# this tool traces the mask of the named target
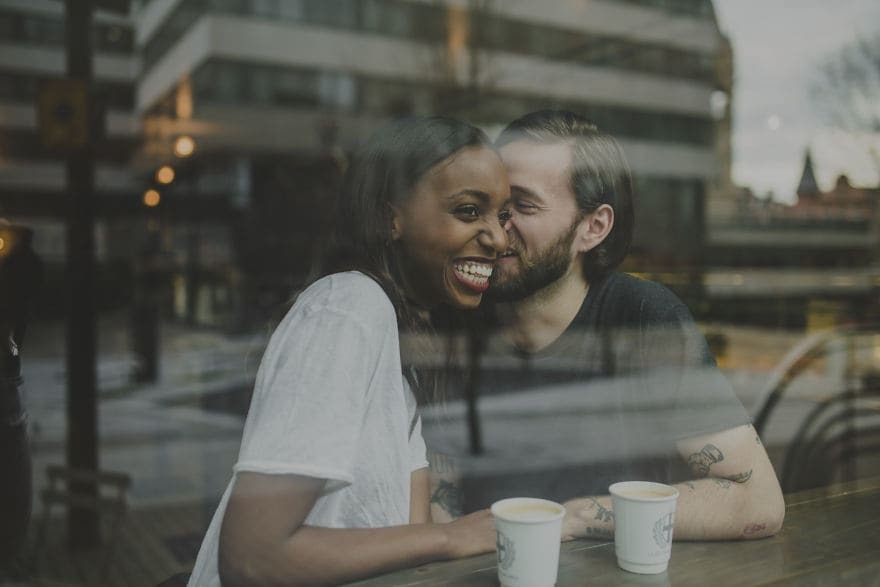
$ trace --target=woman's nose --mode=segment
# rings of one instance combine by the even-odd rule
[[[492,249],[497,253],[502,253],[506,251],[508,247],[507,233],[505,227],[508,225],[509,221],[503,223],[489,221],[487,226],[481,234],[481,243],[488,248]]]

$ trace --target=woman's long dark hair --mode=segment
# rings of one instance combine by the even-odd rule
[[[432,168],[464,148],[481,146],[494,149],[490,140],[483,131],[465,122],[444,116],[397,118],[372,134],[354,154],[347,170],[335,204],[331,237],[322,257],[316,277],[338,272],[354,270],[362,272],[377,281],[389,297],[395,309],[400,331],[418,335],[410,338],[411,346],[401,340],[402,359],[407,377],[420,404],[442,401],[445,386],[438,378],[443,378],[443,370],[428,370],[415,367],[431,354],[439,351],[434,345],[433,331],[423,312],[409,299],[402,287],[402,262],[400,245],[392,239],[392,208],[401,204],[411,197],[419,180]]]

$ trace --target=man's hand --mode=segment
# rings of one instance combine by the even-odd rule
[[[561,540],[566,541],[578,538],[592,538],[606,540],[612,540],[614,535],[614,515],[611,508],[611,496],[577,498],[565,502],[566,513],[563,519]]]

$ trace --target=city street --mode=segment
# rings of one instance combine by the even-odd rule
[[[269,331],[231,336],[215,331],[169,324],[162,324],[160,374],[156,384],[133,384],[130,377],[136,363],[128,337],[125,315],[112,313],[100,320],[98,377],[99,389],[100,469],[126,472],[132,476],[131,502],[134,507],[201,500],[210,508],[224,488],[236,457],[251,387]],[[66,382],[64,376],[63,323],[35,323],[29,332],[24,354],[25,401],[29,414],[36,489],[43,486],[45,466],[64,463]],[[759,335],[742,328],[731,342],[723,364],[741,400],[749,410],[773,367],[797,337]]]

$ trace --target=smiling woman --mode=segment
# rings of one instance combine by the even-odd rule
[[[392,238],[402,247],[407,286],[418,300],[430,305],[446,301],[459,308],[476,308],[487,288],[497,253],[506,249],[506,236],[502,226],[509,189],[504,168],[497,154],[487,146],[467,147],[436,166],[419,181],[411,198],[395,209],[392,225]]]
[[[448,524],[430,524],[427,462],[414,393],[402,371],[398,328],[417,327],[425,310],[442,302],[461,309],[478,306],[496,259],[508,246],[503,228],[509,191],[505,170],[482,131],[453,119],[433,117],[397,121],[377,131],[355,156],[348,170],[336,207],[334,232],[318,279],[302,292],[273,335],[261,363],[234,472],[202,545],[189,585],[266,585],[337,584],[372,574],[428,561],[468,556],[493,550],[496,537],[489,512],[481,511]]]

